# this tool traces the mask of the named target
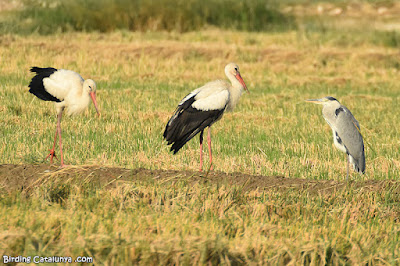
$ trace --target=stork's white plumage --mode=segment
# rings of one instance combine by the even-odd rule
[[[61,134],[61,126],[60,126],[63,110],[67,107],[67,115],[73,115],[78,114],[85,110],[90,103],[91,98],[93,102],[98,115],[100,115],[97,104],[96,97],[96,85],[94,81],[90,79],[85,80],[77,73],[73,71],[61,69],[32,67],[31,72],[36,73],[29,84],[30,92],[42,100],[55,102],[55,106],[57,111],[57,128],[54,140],[53,148],[50,150],[50,154],[46,158],[50,157],[50,161],[52,162],[55,155],[55,146],[58,133],[59,137],[59,141],[61,161],[61,167],[65,166],[63,158]]]
[[[200,171],[202,171],[202,166],[203,162],[202,155],[202,151],[203,133],[205,128],[209,126],[208,135],[208,144],[211,169],[212,169],[211,134],[210,126],[220,119],[225,111],[232,111],[238,102],[241,95],[244,90],[248,90],[240,74],[238,65],[231,63],[225,66],[225,73],[231,83],[221,80],[212,81],[193,91],[183,98],[179,104],[174,114],[168,122],[163,135],[169,145],[172,143],[171,150],[175,154],[191,139],[200,132]]]

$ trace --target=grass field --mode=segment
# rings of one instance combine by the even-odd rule
[[[209,28],[194,32],[131,32],[122,30],[109,33],[90,33],[68,32],[44,36],[36,34],[22,35],[8,33],[0,36],[0,163],[30,167],[40,163],[40,170],[32,175],[39,181],[27,189],[23,182],[25,173],[0,172],[0,255],[51,255],[93,256],[97,264],[122,264],[212,263],[239,264],[244,263],[303,264],[399,264],[400,236],[399,159],[400,139],[398,123],[400,119],[400,32],[386,29],[399,23],[390,11],[400,9],[398,4],[390,2],[388,16],[376,17],[374,4],[367,4],[366,15],[360,18],[347,13],[341,17],[308,15],[298,16],[300,6],[291,6],[289,12],[297,17],[299,29],[280,32],[241,32]],[[198,165],[198,138],[193,139],[174,157],[162,139],[164,127],[179,100],[192,90],[211,80],[224,78],[223,66],[232,61],[236,62],[251,93],[243,95],[234,112],[225,114],[222,120],[213,126],[214,173],[237,173],[246,174],[241,183],[230,184],[229,178],[211,182],[206,174],[192,180]],[[31,66],[53,67],[71,69],[97,81],[97,98],[102,115],[99,120],[92,105],[84,115],[63,118],[62,125],[65,162],[74,166],[69,176],[62,175],[67,171],[41,164],[51,146],[56,124],[54,105],[39,100],[28,92]],[[305,99],[329,96],[336,98],[350,109],[360,123],[365,145],[366,175],[352,174],[349,186],[344,183],[346,157],[333,147],[331,130],[322,117],[320,106],[304,103]],[[244,189],[247,178],[254,175],[283,176],[285,180],[304,179],[315,182],[337,182],[333,185],[310,191],[305,188],[261,185],[258,189]],[[116,186],[107,186],[108,182],[119,179],[123,172],[112,172],[106,181],[92,183],[93,171],[83,173],[77,170],[87,167],[96,169],[100,167],[113,169],[120,168],[178,171],[163,178],[154,173],[138,179],[129,170]],[[17,187],[7,187],[14,177],[22,182]],[[384,182],[372,190],[369,182]]]
[[[53,104],[39,101],[28,92],[27,85],[32,76],[29,72],[30,66],[53,66],[76,70],[86,78],[93,78],[98,83],[98,99],[103,115],[101,119],[95,119],[93,106],[86,115],[71,118],[65,117],[62,124],[67,162],[73,164],[89,163],[132,167],[187,169],[198,169],[198,140],[194,140],[175,156],[171,155],[162,139],[163,128],[179,100],[193,89],[208,81],[224,77],[223,68],[227,62],[236,61],[251,92],[243,95],[235,112],[226,114],[222,120],[213,127],[213,133],[216,170],[320,179],[342,179],[345,172],[345,156],[334,149],[330,129],[321,116],[321,107],[305,103],[305,99],[330,95],[335,97],[350,109],[360,122],[366,145],[367,170],[365,176],[354,176],[358,179],[372,179],[395,178],[398,172],[399,133],[395,125],[400,113],[398,108],[399,58],[398,49],[369,44],[340,46],[327,41],[322,43],[320,34],[300,35],[295,32],[271,34],[223,32],[217,30],[186,34],[151,33],[147,34],[134,33],[94,34],[73,33],[63,35],[22,37],[7,35],[2,37],[1,60],[1,110],[4,121],[0,150],[3,163],[30,163],[41,162],[51,144],[56,122]]]

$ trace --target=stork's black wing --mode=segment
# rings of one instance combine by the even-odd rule
[[[174,114],[167,124],[163,135],[168,143],[168,145],[172,144],[170,151],[171,150],[175,154],[191,139],[196,135],[207,127],[212,125],[216,121],[221,118],[225,109],[226,105],[222,109],[208,110],[203,110],[193,107],[193,103],[197,100],[195,100],[196,95],[192,96],[178,106]]]
[[[42,100],[47,101],[61,102],[61,100],[52,95],[46,90],[44,85],[43,83],[43,79],[48,77],[57,71],[57,69],[50,67],[46,68],[32,67],[30,71],[37,74],[32,78],[32,79],[29,85],[30,90],[28,91],[31,93],[38,97],[38,98]]]

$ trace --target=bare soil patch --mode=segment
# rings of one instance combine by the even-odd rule
[[[64,181],[79,180],[84,183],[86,182],[104,187],[113,187],[120,182],[139,181],[163,182],[185,180],[189,185],[200,182],[230,186],[237,186],[242,187],[244,191],[263,190],[285,190],[289,189],[296,190],[305,190],[311,194],[322,194],[331,193],[345,188],[349,186],[364,191],[380,191],[390,189],[395,189],[395,191],[400,190],[400,181],[386,180],[368,180],[364,181],[352,180],[348,182],[344,181],[326,180],[312,180],[296,178],[286,178],[282,176],[270,176],[252,175],[241,173],[226,173],[215,171],[206,172],[166,170],[152,170],[140,168],[136,169],[131,169],[93,165],[87,166],[73,166],[61,169],[57,166],[53,166],[46,164],[38,164],[36,165],[24,164],[17,165],[9,164],[0,165],[0,191],[10,193],[14,191],[28,191],[36,187],[47,183],[52,180]]]

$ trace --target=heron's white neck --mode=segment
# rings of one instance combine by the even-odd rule
[[[339,102],[335,101],[336,102],[331,102],[323,104],[322,112],[323,116],[328,123],[333,129],[335,124],[336,118],[336,114],[335,110],[341,107],[341,105]]]

